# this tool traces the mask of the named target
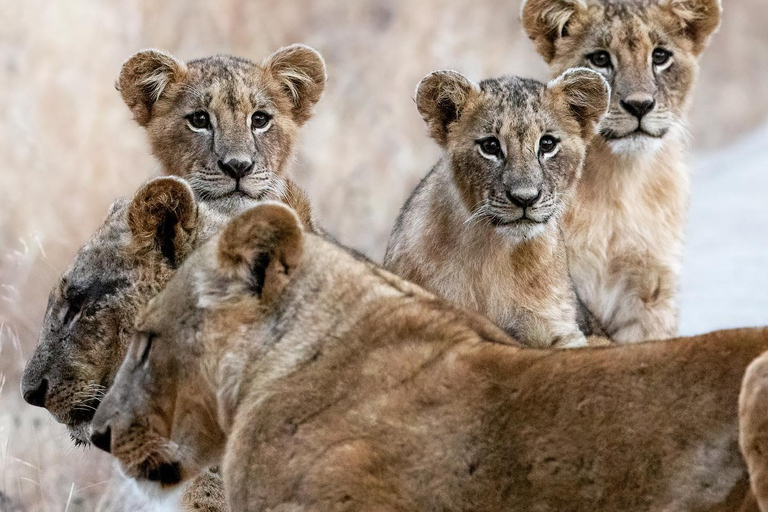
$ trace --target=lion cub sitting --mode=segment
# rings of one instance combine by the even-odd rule
[[[183,62],[166,52],[158,50],[144,50],[133,55],[124,63],[116,85],[135,119],[147,132],[153,154],[162,162],[162,173],[184,177],[200,199],[235,203],[268,199],[286,201],[286,196],[303,194],[300,188],[286,177],[299,128],[310,119],[324,89],[326,78],[325,61],[318,52],[305,45],[295,44],[278,50],[258,64],[243,58],[227,55],[219,55]],[[302,218],[311,217],[308,210]]]
[[[579,350],[531,350],[522,348],[484,317],[457,307],[313,234],[303,233],[297,218],[287,207],[275,203],[259,205],[232,220],[222,233],[192,254],[137,319],[137,330],[113,385],[93,419],[93,442],[119,457],[129,475],[174,485],[221,459],[229,504],[232,511],[394,511],[623,512],[735,510],[748,491],[748,472],[738,450],[737,395],[746,366],[768,348],[768,329],[742,329],[671,341]]]
[[[586,345],[586,340],[577,323],[581,313],[569,272],[560,219],[579,179],[587,145],[608,105],[609,85],[596,71],[574,68],[546,85],[536,81],[512,77],[484,80],[478,86],[455,71],[435,71],[420,82],[416,94],[416,105],[428,126],[432,137],[445,149],[445,155],[412,194],[402,210],[393,231],[384,261],[384,267],[454,302],[483,313],[524,344],[536,347],[568,347]]]

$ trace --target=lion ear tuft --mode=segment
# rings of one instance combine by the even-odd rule
[[[218,245],[218,260],[221,270],[235,279],[243,280],[263,301],[268,301],[280,294],[289,281],[293,272],[299,264],[303,253],[304,236],[301,221],[295,212],[285,205],[277,202],[265,202],[243,213],[230,222],[221,234]]]
[[[525,32],[534,43],[537,51],[547,63],[551,62],[555,55],[555,44],[558,38],[569,36],[569,28],[575,18],[587,10],[586,0],[525,0],[521,9],[521,19]]]
[[[306,122],[312,115],[314,106],[319,100],[323,92],[326,81],[326,70],[325,63],[320,53],[308,46],[301,44],[294,44],[278,50],[267,58],[262,65],[263,69],[279,83],[283,91],[293,103],[293,118],[300,125]]]
[[[154,252],[161,254],[175,268],[192,252],[196,228],[197,214],[197,205],[192,190],[186,182],[177,177],[164,177],[154,179],[145,184],[135,195],[128,209],[128,221],[132,236],[132,243],[136,252],[140,254]]]
[[[125,103],[133,113],[136,120],[141,126],[145,126],[150,120],[153,105],[159,100],[167,89],[168,85],[180,81],[185,77],[187,70],[186,65],[169,53],[162,50],[150,49],[137,52],[133,55],[123,64],[116,86],[120,92]]]
[[[694,46],[694,54],[699,55],[706,47],[710,37],[720,25],[722,10],[721,0],[663,0],[658,4],[674,17],[686,36],[690,38]]]
[[[432,73],[423,78],[417,86],[415,98],[417,109],[428,126],[431,137],[443,147],[447,144],[450,125],[459,120],[470,104],[480,93],[480,88],[473,82],[461,73],[451,70],[440,70]]]
[[[588,141],[594,136],[597,131],[599,123],[608,110],[611,91],[608,83],[600,73],[586,68],[573,68],[566,71],[547,85],[547,92],[553,97],[555,102],[566,106],[567,111],[580,125],[583,137]]]

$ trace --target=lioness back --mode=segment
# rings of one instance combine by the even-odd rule
[[[94,419],[94,437],[111,433],[112,447],[130,474],[173,486],[198,473],[201,467],[223,459],[227,492],[233,510],[392,510],[585,511],[735,510],[748,492],[747,469],[739,452],[736,401],[746,366],[768,348],[768,329],[733,330],[671,341],[572,351],[525,350],[484,317],[456,307],[314,235],[303,233],[297,216],[280,204],[263,204],[234,219],[220,237],[192,255],[137,320],[137,332],[114,384]]]

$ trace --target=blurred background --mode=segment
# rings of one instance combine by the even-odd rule
[[[248,0],[198,1],[0,0],[0,510],[57,511],[92,510],[107,487],[112,462],[95,450],[73,448],[65,432],[45,411],[24,404],[18,390],[23,365],[34,349],[49,290],[78,248],[102,221],[110,203],[119,196],[131,195],[138,185],[158,171],[141,129],[134,123],[113,85],[123,61],[132,53],[146,47],[165,48],[184,60],[224,51],[258,60],[283,45],[301,41],[318,49],[326,59],[329,77],[325,93],[302,135],[293,176],[310,194],[323,225],[341,240],[380,261],[397,212],[412,189],[440,155],[437,147],[428,137],[411,98],[416,84],[429,71],[450,66],[475,79],[509,73],[548,79],[546,68],[519,27],[519,0],[432,0],[282,1]],[[725,0],[723,25],[702,59],[700,78],[690,118],[693,189],[682,289],[682,334],[692,334],[725,327],[768,323],[768,31],[768,3],[764,0]]]

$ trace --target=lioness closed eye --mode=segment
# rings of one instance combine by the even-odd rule
[[[304,45],[297,44],[280,49],[259,64],[243,58],[227,55],[219,55],[183,62],[166,52],[158,50],[141,51],[129,58],[123,66],[117,84],[122,96],[138,123],[146,129],[152,150],[161,163],[163,173],[185,177],[200,199],[269,199],[280,200],[287,179],[286,174],[299,129],[311,116],[325,86],[326,74],[324,61],[318,52]]]
[[[431,136],[445,149],[445,155],[415,190],[401,211],[391,236],[384,263],[388,269],[452,301],[485,314],[524,344],[539,347],[567,347],[583,345],[587,342],[577,323],[586,317],[577,300],[569,274],[560,220],[570,201],[581,172],[586,148],[607,108],[609,89],[604,79],[594,71],[575,68],[548,84],[512,77],[484,80],[477,85],[455,71],[438,71],[426,77],[417,88],[416,103],[429,128]],[[593,334],[586,320],[581,323],[587,334]]]
[[[746,467],[739,453],[736,403],[742,377],[749,362],[768,348],[768,329],[743,329],[663,342],[577,350],[549,351],[522,348],[484,317],[453,305],[312,234],[303,233],[295,215],[282,205],[264,203],[234,219],[220,236],[197,250],[138,318],[136,335],[114,383],[94,418],[94,432],[132,475],[173,484],[192,476],[204,465],[223,459],[225,485],[232,510],[458,511],[623,512],[737,510],[749,488]]]

